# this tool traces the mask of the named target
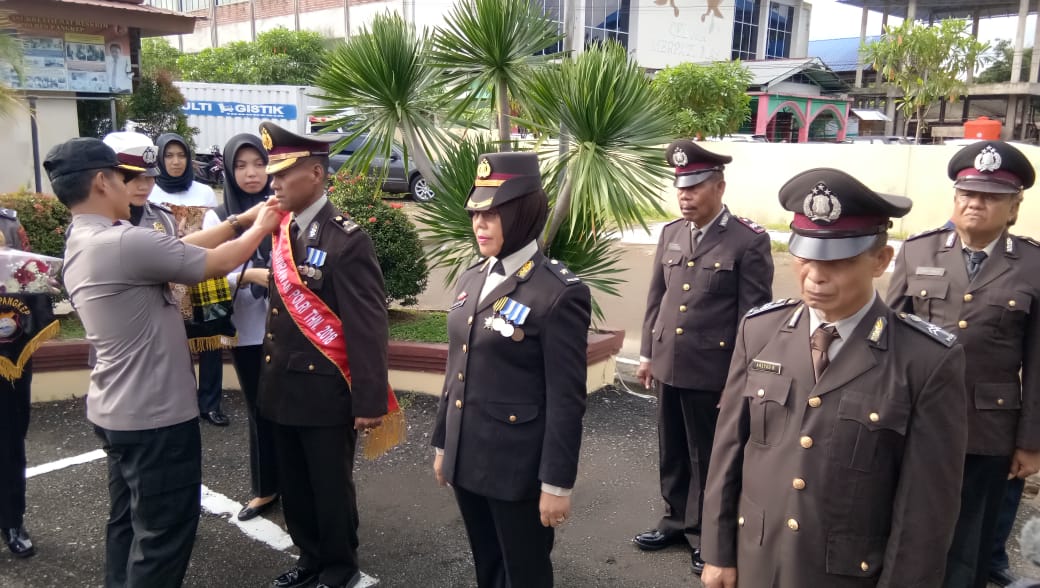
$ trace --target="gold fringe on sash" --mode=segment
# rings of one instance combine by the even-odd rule
[[[396,410],[384,416],[381,425],[368,433],[362,440],[364,458],[371,460],[376,459],[404,441],[406,436],[406,424],[403,411],[399,406]]]
[[[237,334],[235,336],[217,335],[206,337],[193,338],[188,340],[189,348],[191,352],[195,353],[233,348],[238,345],[238,338]]]
[[[57,336],[60,332],[60,325],[57,319],[49,324],[38,332],[23,348],[19,355],[17,362],[13,362],[7,357],[0,356],[0,377],[12,381],[16,380],[22,377],[24,367],[30,358],[44,342]]]

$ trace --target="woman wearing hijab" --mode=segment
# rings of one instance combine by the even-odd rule
[[[238,514],[238,520],[250,520],[270,508],[277,496],[277,476],[274,443],[269,423],[258,414],[256,407],[267,307],[268,261],[270,257],[271,241],[269,236],[263,241],[250,260],[227,276],[233,294],[233,309],[232,320],[238,333],[238,346],[232,349],[233,364],[247,402],[249,421],[251,488],[253,497]],[[221,224],[228,216],[241,214],[256,204],[266,200],[270,193],[270,179],[266,171],[268,154],[259,137],[246,133],[233,136],[224,147],[224,203],[206,213],[203,222],[204,228]]]
[[[553,584],[551,556],[555,528],[565,522],[571,510],[570,496],[576,477],[586,396],[586,350],[591,305],[589,287],[557,261],[544,257],[537,240],[545,224],[548,206],[535,153],[503,153],[482,155],[466,207],[483,261],[461,274],[448,318],[449,350],[446,381],[437,416],[432,443],[436,450],[434,469],[438,483],[452,486],[467,530],[480,587],[547,587]]]
[[[182,136],[174,133],[159,135],[157,142],[159,154],[157,161],[159,173],[155,180],[155,185],[148,199],[158,204],[212,208],[218,204],[214,191],[208,186],[194,180],[191,150]],[[227,426],[229,421],[222,411],[220,405],[222,390],[222,356],[219,350],[199,352],[199,386],[198,395],[200,416],[214,425]]]

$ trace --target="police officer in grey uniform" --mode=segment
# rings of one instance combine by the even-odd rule
[[[11,552],[17,557],[30,557],[36,552],[35,547],[23,524],[26,491],[25,474],[26,463],[25,440],[30,420],[32,367],[30,362],[23,367],[22,377],[12,380],[0,377],[0,535]],[[19,250],[28,250],[29,244],[25,231],[18,220],[16,211],[0,207],[0,247],[8,247]],[[12,345],[3,341],[0,345]]]
[[[948,163],[948,175],[955,185],[951,224],[910,237],[898,256],[887,299],[894,308],[918,315],[956,333],[970,360],[966,373],[968,443],[957,531],[950,550],[945,587],[985,587],[996,522],[1009,477],[1025,478],[1040,470],[1040,242],[1009,234],[1008,227],[1018,213],[1023,191],[1033,185],[1036,173],[1027,158],[1013,146],[1000,141],[983,141],[964,147]]]
[[[707,588],[939,587],[955,521],[965,442],[964,354],[955,336],[915,316],[890,309],[875,291],[872,280],[884,274],[894,254],[886,239],[891,218],[906,215],[912,204],[906,197],[879,195],[846,173],[832,169],[813,169],[796,175],[780,189],[780,203],[795,215],[789,244],[802,293],[802,300],[781,300],[750,311],[742,323],[721,407],[704,505],[703,555],[707,565],[701,578]]]
[[[694,574],[704,569],[699,550],[702,499],[717,416],[717,404],[726,379],[739,320],[750,308],[769,302],[774,271],[769,238],[764,229],[748,219],[734,216],[722,202],[726,185],[723,169],[733,158],[713,153],[690,140],[677,140],[667,147],[666,158],[675,169],[675,185],[682,217],[663,228],[654,261],[642,335],[640,364],[637,375],[649,389],[652,379],[660,383],[659,431],[660,483],[666,512],[655,528],[635,536],[634,543],[643,550],[657,550],[675,543],[688,543],[693,550],[691,560]]]

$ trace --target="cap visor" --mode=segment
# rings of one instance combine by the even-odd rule
[[[275,160],[270,161],[266,168],[266,172],[269,174],[274,174],[285,170],[293,166],[299,159],[294,157],[290,158],[275,161]]]
[[[115,166],[118,169],[122,170],[136,173],[141,174],[146,172],[146,168],[135,166],[128,164],[122,164],[122,163]]]
[[[877,235],[842,238],[831,238],[827,239],[811,237],[792,233],[789,242],[789,250],[791,254],[803,259],[822,261],[828,261],[846,259],[854,257],[867,250],[877,240]]]
[[[966,191],[990,193],[1011,194],[1018,194],[1022,189],[1000,182],[990,181],[978,179],[964,179],[955,182],[954,187]]]
[[[471,192],[465,206],[465,210],[470,211],[482,211],[490,209],[494,204],[494,198],[499,188],[491,187],[475,187]]]
[[[156,177],[160,175],[160,173],[157,167],[146,167],[143,175],[147,177]]]
[[[711,172],[716,171],[717,170],[705,170],[704,172],[680,175],[675,178],[673,185],[677,188],[683,188],[692,187],[701,183],[711,177]]]

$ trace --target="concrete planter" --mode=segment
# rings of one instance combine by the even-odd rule
[[[90,371],[87,365],[89,344],[84,340],[50,341],[43,345],[33,357],[33,402],[65,399],[86,395]],[[448,344],[391,341],[389,347],[390,382],[395,389],[437,395],[441,393],[448,350]],[[590,331],[587,354],[588,367],[587,390],[591,392],[613,383],[615,374],[615,356],[621,350],[624,340],[624,330]],[[237,377],[230,363],[230,354],[225,356],[224,388],[238,388]]]

